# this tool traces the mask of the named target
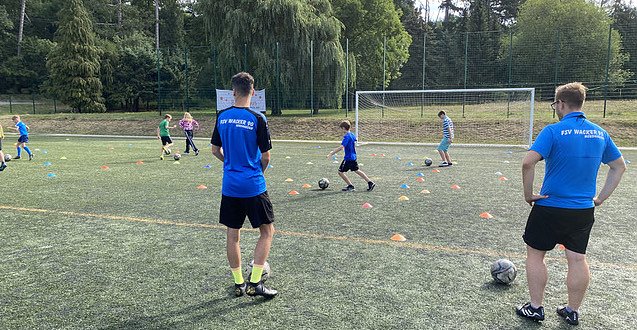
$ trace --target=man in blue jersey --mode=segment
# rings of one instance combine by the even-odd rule
[[[249,108],[251,99],[254,93],[254,79],[249,73],[241,72],[232,77],[232,85],[235,101],[234,106],[219,112],[211,141],[213,155],[223,162],[222,196],[219,222],[227,226],[227,256],[235,284],[235,296],[241,296],[245,293],[251,296],[261,295],[269,299],[277,295],[277,291],[265,287],[262,280],[263,268],[269,254],[274,232],[274,217],[272,205],[268,195],[264,173],[269,163],[271,145],[269,129],[264,115]],[[240,232],[246,217],[247,216],[253,228],[259,228],[260,234],[254,253],[254,263],[248,285],[244,280],[241,269]]]
[[[580,83],[571,83],[557,87],[555,94],[555,101],[551,105],[558,115],[560,122],[545,127],[540,133],[523,160],[523,184],[525,201],[532,206],[523,237],[527,247],[526,273],[531,301],[515,308],[518,315],[537,321],[544,321],[544,309],[542,305],[545,289],[548,279],[547,267],[544,261],[545,253],[559,244],[564,245],[568,268],[567,278],[568,304],[557,308],[557,314],[573,326],[579,323],[579,310],[589,283],[590,275],[585,253],[594,221],[594,208],[603,204],[617,186],[626,168],[622,155],[606,131],[599,126],[587,120],[582,110],[586,95],[586,88]],[[545,160],[545,175],[540,194],[533,194],[533,184],[536,164],[543,159]],[[610,167],[603,187],[596,198],[596,181],[599,167],[602,162]]]
[[[33,160],[33,154],[26,144],[29,142],[28,136],[28,132],[29,128],[24,122],[22,122],[19,115],[14,115],[12,118],[15,124],[15,127],[8,127],[18,132],[19,134],[18,142],[16,146],[17,151],[17,155],[14,159],[21,159],[21,147],[27,152],[29,160]]]
[[[350,170],[354,172],[367,182],[367,191],[372,191],[376,185],[363,171],[359,169],[355,147],[356,140],[356,136],[350,131],[351,125],[349,121],[345,120],[340,123],[339,127],[343,130],[344,136],[341,145],[330,152],[327,156],[328,159],[338,152],[344,149],[344,159],[339,168],[339,176],[344,180],[347,185],[342,191],[350,192],[355,190],[355,187],[345,173]]]
[[[443,137],[437,149],[440,155],[442,160],[439,167],[447,167],[453,165],[450,156],[448,152],[449,146],[453,143],[454,135],[454,126],[452,120],[446,115],[445,111],[440,111],[437,116],[442,120],[443,130]]]

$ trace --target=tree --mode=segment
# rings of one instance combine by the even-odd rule
[[[102,85],[99,78],[100,70],[100,63],[99,50],[96,44],[92,21],[81,0],[68,0],[59,14],[59,27],[56,33],[56,39],[57,43],[50,56],[47,65],[50,72],[50,82],[51,90],[60,100],[79,112],[105,112],[102,96]]]
[[[617,29],[621,35],[622,39],[622,45],[623,47],[629,55],[629,59],[624,64],[624,68],[630,71],[631,77],[634,77],[637,72],[637,8],[626,4],[622,1],[616,0],[612,7],[613,28]]]
[[[430,34],[431,30],[423,18],[422,8],[417,8],[414,0],[394,0],[395,4],[402,12],[401,21],[405,29],[412,39],[412,43],[409,47],[409,59],[401,68],[399,77],[391,82],[390,88],[395,89],[422,89],[422,82],[423,56],[426,56],[425,52],[424,41],[425,35]],[[431,44],[431,36],[427,35],[427,42]]]
[[[338,107],[344,90],[344,53],[340,43],[343,26],[333,15],[331,6],[328,0],[288,0],[255,2],[250,0],[207,0],[199,2],[199,9],[206,16],[211,44],[215,47],[215,59],[221,82],[228,86],[231,75],[239,71],[246,70],[254,74],[258,88],[267,88],[286,99],[296,101],[295,106],[308,106],[313,103],[316,111],[321,106]],[[314,65],[314,86],[323,86],[315,90],[315,101],[306,98],[311,87],[310,68],[312,60]],[[273,102],[273,114],[280,114],[279,104]]]
[[[521,6],[513,42],[513,67],[517,82],[540,83],[552,82],[556,84],[573,81],[591,82],[603,80],[607,60],[608,38],[611,20],[602,9],[590,2],[583,0],[565,0],[556,2],[552,0],[528,0]],[[627,76],[627,72],[621,68],[627,56],[621,52],[621,43],[618,31],[612,28],[610,67],[612,80],[617,83],[623,82]]]
[[[378,89],[388,85],[393,80],[400,76],[400,69],[407,61],[409,57],[409,47],[412,40],[402,24],[400,18],[402,13],[394,4],[393,0],[332,0],[336,15],[340,21],[345,23],[345,30],[344,37],[350,40],[350,52],[354,52],[356,59],[356,85],[358,89]],[[385,37],[387,47],[385,56],[386,70],[383,73],[383,61]]]

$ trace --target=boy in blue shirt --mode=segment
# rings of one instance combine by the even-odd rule
[[[544,320],[544,309],[542,305],[545,289],[548,279],[547,267],[544,261],[546,252],[551,250],[558,244],[563,244],[568,265],[567,278],[568,304],[557,308],[556,313],[569,324],[576,325],[580,322],[578,311],[581,305],[590,280],[589,267],[586,258],[586,251],[594,221],[594,210],[601,205],[612,193],[617,186],[626,168],[622,155],[606,131],[599,126],[587,120],[582,108],[586,97],[586,87],[580,83],[570,83],[557,87],[555,94],[555,101],[551,105],[558,115],[560,121],[545,127],[539,134],[523,161],[523,184],[525,201],[532,206],[527,222],[523,238],[527,246],[526,270],[530,301],[516,308],[517,315],[536,321]],[[545,171],[544,180],[539,194],[533,194],[533,186],[535,166],[540,160],[545,160]],[[609,165],[609,170],[603,187],[596,196],[596,181],[599,168],[602,163]]]
[[[328,159],[341,150],[345,151],[344,159],[339,168],[339,176],[347,183],[347,187],[343,188],[342,191],[354,191],[355,188],[350,180],[345,173],[350,170],[354,172],[366,181],[368,185],[367,191],[372,191],[376,184],[372,181],[369,178],[364,172],[359,169],[355,148],[356,136],[350,131],[351,125],[349,121],[345,120],[338,125],[344,132],[343,139],[341,145],[330,152],[327,156]]]
[[[17,150],[17,155],[14,159],[21,159],[21,146],[26,151],[29,157],[29,161],[33,159],[33,154],[29,148],[25,145],[28,143],[28,135],[29,127],[24,123],[20,119],[20,115],[15,115],[11,118],[15,124],[15,127],[10,127],[10,128],[20,133],[19,134],[18,142],[16,146]]]

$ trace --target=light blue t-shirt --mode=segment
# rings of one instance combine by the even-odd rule
[[[272,149],[269,130],[265,116],[248,108],[232,107],[219,112],[211,141],[213,145],[223,147],[224,157],[224,173],[222,183],[222,195],[230,197],[246,198],[257,196],[267,191],[266,183],[261,164],[262,153]]]
[[[593,199],[596,192],[596,181],[599,168],[601,163],[607,164],[621,157],[620,152],[606,131],[597,125],[587,120],[583,112],[572,112],[563,117],[560,122],[546,126],[540,133],[530,149],[539,153],[545,159],[545,175],[540,195],[548,195],[548,198],[536,201],[536,205],[573,209],[582,209],[594,207]]]
[[[355,147],[356,138],[354,134],[351,132],[347,132],[344,136],[341,144],[344,146],[344,154],[345,152],[344,160],[356,160],[357,158]]]
[[[17,127],[19,131],[19,135],[22,136],[28,136],[28,131],[26,125],[21,121],[20,121],[14,126]]]

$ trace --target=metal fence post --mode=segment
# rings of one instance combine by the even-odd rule
[[[345,111],[346,117],[347,117],[349,109],[349,40],[347,37],[346,42],[346,52],[345,81],[346,85],[345,92]]]
[[[33,114],[36,114],[35,97],[35,95],[33,92],[32,94],[32,102],[33,110]]]
[[[386,56],[387,40],[386,36],[384,36],[383,45],[383,70],[382,91],[383,91],[382,98],[382,103],[383,107],[381,107],[381,118],[384,118],[385,97],[385,92],[386,70]]]
[[[611,49],[612,29],[612,25],[609,25],[608,39],[607,54],[606,68],[605,81],[604,96],[603,117],[604,118],[606,117],[607,103],[608,94],[609,82],[609,73],[611,57]]]
[[[468,64],[468,52],[469,32],[465,32],[465,49],[464,70],[464,89],[467,89],[467,84]],[[462,114],[462,118],[465,118],[465,110],[466,96],[466,92],[463,92]]]
[[[246,72],[248,71],[247,66],[247,43],[244,43],[244,56],[243,67],[244,67],[243,71]]]
[[[426,70],[425,72],[426,66],[426,32],[424,32],[423,35],[423,51],[422,72],[422,90],[425,90],[425,84]],[[424,116],[424,93],[422,93],[421,98],[421,118],[425,117]]]
[[[310,100],[311,108],[310,114],[312,117],[314,110],[314,40],[311,40],[310,49],[310,90],[311,102]]]
[[[12,114],[12,97],[13,96],[9,95],[9,106],[10,114]]]
[[[557,35],[556,42],[555,65],[554,80],[554,88],[556,88],[558,83],[558,77],[559,63],[560,45],[561,41],[560,40],[561,36],[560,35],[560,31],[559,28],[556,32]],[[556,112],[554,109],[553,112],[552,117],[555,118]]]
[[[189,110],[189,86],[188,55],[188,48],[184,46],[184,57],[185,71],[185,75],[184,79],[185,85],[184,101],[185,111],[188,112]]]
[[[56,100],[54,97],[53,101],[54,105],[54,113],[57,113],[57,107]]]
[[[157,63],[157,108],[160,116],[162,115],[161,104],[161,89],[160,68],[160,48],[158,47],[156,51]]]
[[[509,42],[508,63],[508,82],[507,87],[511,89],[512,77],[512,43],[513,39],[512,36],[512,32],[510,29],[509,34]],[[511,92],[508,93],[507,112],[507,118],[509,118],[510,114],[510,113]]]

